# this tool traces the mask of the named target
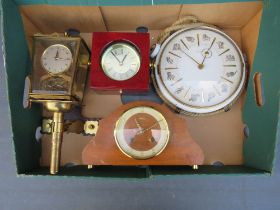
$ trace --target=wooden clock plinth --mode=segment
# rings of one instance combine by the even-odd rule
[[[96,135],[83,150],[82,156],[83,164],[88,165],[112,165],[116,166],[149,165],[199,165],[203,164],[204,156],[203,152],[200,147],[191,136],[187,128],[187,124],[185,120],[178,117],[164,105],[143,101],[145,102],[133,102],[120,107],[109,116],[100,121],[98,130]],[[154,157],[144,160],[138,160],[127,156],[119,149],[115,141],[114,132],[115,125],[120,116],[127,110],[137,106],[149,106],[161,112],[167,120],[170,131],[169,141],[165,149],[161,153]]]

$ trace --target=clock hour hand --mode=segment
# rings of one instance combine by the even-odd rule
[[[123,63],[126,58],[128,54],[129,53],[127,53],[122,60],[120,64],[123,65]]]
[[[58,48],[55,56],[55,60],[57,60],[59,57],[59,53]]]
[[[143,129],[142,127],[136,117],[134,120],[136,124],[136,125],[140,130],[144,130]]]
[[[121,62],[115,54],[111,51],[110,50],[111,53],[116,59],[121,66]]]
[[[204,66],[204,62],[206,58],[206,57],[209,53],[209,51],[212,47],[216,39],[216,37],[215,37],[212,42],[210,46],[206,52],[205,51],[204,56],[202,61],[199,65],[198,67],[200,68],[198,69],[202,69]]]

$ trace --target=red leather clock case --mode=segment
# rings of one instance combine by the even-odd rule
[[[92,50],[90,82],[90,86],[95,89],[102,90],[112,90],[135,91],[141,91],[139,92],[147,91],[149,87],[149,52],[150,42],[148,33],[131,33],[109,32],[94,32],[92,38]],[[138,50],[141,58],[141,65],[139,70],[136,75],[129,79],[124,81],[117,81],[110,78],[106,76],[101,67],[101,56],[103,51],[111,44],[118,41],[124,41],[130,43],[135,46]]]

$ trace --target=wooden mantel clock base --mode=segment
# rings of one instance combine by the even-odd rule
[[[145,101],[134,102],[121,106],[110,115],[99,122],[99,127],[96,136],[86,146],[83,151],[82,156],[83,164],[88,165],[134,166],[162,165],[202,165],[204,158],[203,152],[197,143],[192,138],[188,130],[186,121],[178,117],[164,105],[154,103]]]

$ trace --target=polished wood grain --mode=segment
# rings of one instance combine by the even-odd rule
[[[187,128],[186,121],[180,118],[173,113],[164,105],[148,102],[134,102],[127,104],[120,107],[109,116],[101,120],[97,134],[85,147],[82,154],[82,160],[84,165],[199,165],[203,164],[204,156],[203,152],[199,146],[191,136]],[[114,137],[114,130],[116,122],[123,112],[135,106],[143,106],[143,105],[151,107],[161,112],[167,120],[170,130],[170,137],[169,142],[163,152],[152,158],[144,160],[137,160],[129,157],[122,153],[116,144]]]

